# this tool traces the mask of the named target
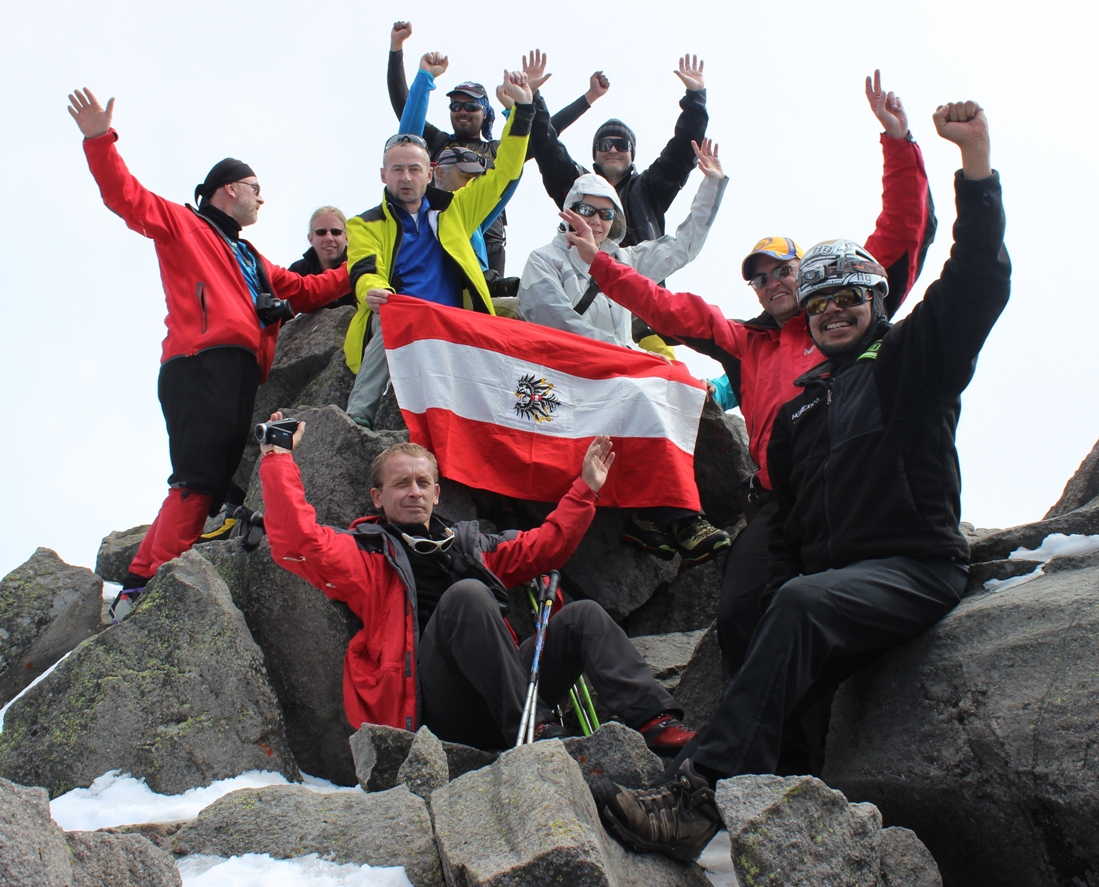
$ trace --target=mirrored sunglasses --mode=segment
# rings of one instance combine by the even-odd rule
[[[815,295],[807,300],[804,305],[805,312],[812,317],[826,312],[828,301],[834,301],[838,308],[848,308],[860,305],[869,300],[870,296],[867,290],[860,287],[845,287],[834,292]]]

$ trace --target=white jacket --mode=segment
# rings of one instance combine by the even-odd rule
[[[582,316],[574,310],[590,284],[589,266],[582,261],[561,232],[548,245],[531,252],[521,279],[519,291],[519,316],[529,321],[630,348],[636,348],[631,333],[632,319],[629,311],[599,293]],[[564,205],[570,207],[585,195],[605,197],[613,201],[619,213],[600,249],[652,280],[662,280],[695,259],[705,242],[729,179],[704,177],[693,202],[689,215],[673,234],[625,248],[618,246],[626,231],[624,214],[615,189],[606,179],[594,174],[586,174],[576,179]]]

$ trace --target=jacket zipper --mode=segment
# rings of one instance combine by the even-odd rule
[[[208,310],[206,296],[206,286],[204,282],[198,282],[196,285],[196,295],[199,305],[202,319],[201,330],[203,334],[208,330]]]

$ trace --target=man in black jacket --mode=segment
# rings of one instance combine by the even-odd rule
[[[288,269],[302,276],[316,275],[345,263],[347,258],[346,216],[338,207],[328,205],[317,208],[311,215],[307,237],[310,247],[299,260],[290,265]],[[331,308],[356,305],[354,294],[350,292],[324,307]]]
[[[685,859],[695,858],[721,824],[712,789],[718,779],[741,774],[774,772],[784,722],[821,683],[846,675],[857,662],[925,631],[956,606],[966,583],[969,547],[959,530],[960,479],[955,437],[961,394],[972,378],[979,350],[1008,300],[1010,265],[1003,243],[1004,220],[998,175],[991,170],[986,115],[975,102],[942,105],[933,116],[938,133],[961,147],[962,169],[956,176],[957,208],[953,249],[941,275],[909,317],[891,326],[885,318],[885,271],[867,252],[849,241],[827,241],[806,252],[798,272],[798,298],[816,346],[829,358],[797,380],[804,393],[782,407],[767,453],[778,509],[771,526],[772,568],[763,613],[743,663],[711,719],[669,769],[672,782],[647,792],[627,791],[604,779],[592,789],[607,826],[629,845]]]

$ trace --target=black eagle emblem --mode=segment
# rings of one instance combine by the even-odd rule
[[[514,394],[517,400],[514,406],[515,413],[522,418],[532,419],[537,422],[552,422],[552,414],[561,406],[561,402],[553,392],[554,385],[532,374],[522,375],[518,381]]]

